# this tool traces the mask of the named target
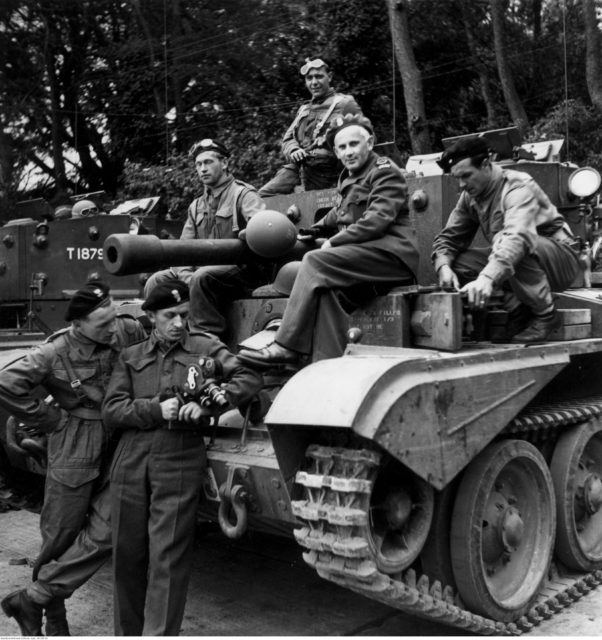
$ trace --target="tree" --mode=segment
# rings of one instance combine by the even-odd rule
[[[408,16],[408,8],[406,0],[386,0],[387,4],[391,30],[393,37],[396,58],[402,82],[407,115],[407,122],[413,153],[422,154],[430,152],[432,148],[424,103],[421,75],[416,63],[412,46]]]
[[[602,112],[602,34],[598,25],[595,0],[582,0],[582,8],[585,32],[586,52],[585,56],[587,84],[592,103],[594,104],[598,111]]]

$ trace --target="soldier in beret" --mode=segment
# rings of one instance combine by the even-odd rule
[[[484,137],[474,136],[456,142],[444,152],[439,162],[443,169],[458,179],[462,193],[444,228],[434,240],[432,259],[441,285],[455,288],[466,294],[469,306],[483,310],[496,287],[504,291],[504,304],[509,313],[507,333],[513,342],[528,343],[544,341],[559,324],[560,319],[555,310],[552,291],[560,292],[571,286],[580,271],[578,244],[564,218],[531,176],[525,173],[500,167],[491,161],[489,149]],[[489,243],[487,247],[469,247],[479,228]]]
[[[311,95],[311,100],[301,105],[292,123],[287,130],[282,140],[282,150],[286,163],[267,184],[262,187],[259,192],[262,197],[291,193],[301,181],[300,173],[302,168],[305,191],[336,187],[340,166],[334,153],[327,143],[325,134],[333,120],[338,116],[348,113],[360,114],[361,110],[353,96],[336,92],[331,86],[333,75],[327,63],[320,58],[307,59],[300,69],[307,89]]]
[[[140,636],[161,635],[178,636],[182,621],[192,561],[191,555],[196,512],[206,458],[202,428],[208,425],[207,409],[189,397],[178,398],[175,392],[202,385],[196,367],[201,359],[213,358],[216,368],[224,371],[222,388],[229,403],[235,406],[250,400],[262,386],[261,377],[241,364],[218,339],[207,333],[188,334],[186,327],[189,308],[188,287],[176,278],[156,286],[143,304],[153,328],[148,340],[123,350],[114,371],[102,409],[103,419],[108,427],[122,432],[111,473],[113,542],[115,634]]]
[[[205,188],[204,193],[189,205],[186,222],[181,233],[181,239],[228,239],[237,238],[240,231],[244,229],[249,219],[258,211],[265,209],[265,204],[254,187],[234,177],[229,169],[229,150],[220,142],[213,139],[203,139],[191,147],[189,155],[194,162],[199,177]],[[226,330],[224,311],[228,302],[243,297],[255,288],[268,282],[272,273],[260,264],[230,265],[175,267],[157,272],[148,279],[144,293],[146,298],[156,284],[175,276],[189,285],[191,293],[190,323],[192,327],[223,337]]]
[[[302,355],[312,355],[313,360],[341,355],[345,347],[348,318],[345,312],[359,296],[364,305],[377,293],[384,293],[393,286],[413,283],[418,264],[418,252],[415,233],[410,224],[406,183],[400,169],[388,158],[378,156],[373,152],[374,136],[370,121],[362,116],[349,114],[336,119],[328,135],[337,156],[345,166],[338,183],[339,203],[314,225],[309,236],[300,236],[301,240],[312,240],[317,235],[328,237],[319,250],[311,251],[304,256],[290,295],[281,325],[272,344],[260,350],[242,349],[238,356],[244,361],[261,367],[297,363]]]
[[[21,358],[4,367],[0,373],[0,405],[19,420],[48,434],[48,461],[44,503],[40,519],[42,546],[34,567],[32,585],[6,596],[1,602],[4,613],[15,618],[24,635],[41,635],[43,610],[46,615],[45,635],[69,635],[64,602],[107,558],[108,523],[107,502],[102,501],[107,485],[103,469],[109,454],[109,431],[101,421],[100,406],[119,352],[125,346],[146,337],[143,328],[135,319],[118,316],[109,293],[109,287],[101,281],[92,281],[76,291],[69,303],[65,318],[71,325],[49,337],[44,343],[31,349]],[[39,386],[55,401],[48,404],[35,392]],[[56,561],[64,552],[69,554],[69,567]]]

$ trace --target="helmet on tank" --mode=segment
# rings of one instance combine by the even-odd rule
[[[253,292],[253,297],[278,297],[290,295],[302,261],[292,261],[283,265],[279,270],[273,283],[256,288]]]
[[[58,220],[59,219],[67,219],[72,217],[72,205],[59,205],[55,210],[54,215],[54,219]]]
[[[83,217],[95,214],[99,212],[97,206],[93,201],[84,199],[78,201],[73,205],[72,212],[72,218]]]
[[[293,223],[283,214],[274,210],[264,210],[255,214],[249,221],[246,228],[245,239],[251,250],[258,255],[265,258],[274,258],[282,256],[292,249],[296,242],[297,232]]]

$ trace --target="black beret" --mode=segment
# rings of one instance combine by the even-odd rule
[[[454,143],[447,149],[443,153],[438,163],[445,173],[449,173],[453,165],[467,158],[480,158],[484,159],[490,152],[489,145],[483,137],[477,136],[471,136],[466,138],[462,138]]]
[[[91,280],[83,287],[75,292],[69,303],[65,316],[65,320],[69,322],[73,320],[85,317],[94,310],[106,304],[110,298],[109,293],[109,286],[100,280]]]
[[[210,138],[206,138],[193,144],[189,151],[189,156],[194,160],[196,156],[205,151],[214,151],[225,157],[230,157],[230,152],[223,144],[216,140]]]
[[[359,126],[365,129],[370,135],[374,135],[373,127],[369,119],[359,113],[348,112],[344,115],[337,116],[331,123],[329,128],[326,133],[326,139],[328,144],[332,147],[334,146],[334,139],[337,133],[347,127],[355,125]]]
[[[141,307],[144,311],[155,311],[176,306],[188,301],[190,297],[188,285],[182,281],[176,278],[171,278],[154,287]]]

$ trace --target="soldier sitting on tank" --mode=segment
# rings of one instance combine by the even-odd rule
[[[335,187],[341,167],[335,155],[326,142],[326,132],[330,124],[336,117],[346,113],[362,113],[360,108],[353,96],[336,92],[331,86],[332,76],[328,64],[319,58],[308,59],[299,70],[312,97],[310,101],[301,105],[292,123],[287,130],[282,141],[282,152],[287,162],[259,192],[263,197],[291,193],[301,181],[301,173],[303,174],[305,191]]]
[[[507,332],[516,343],[530,343],[544,341],[560,323],[551,292],[562,292],[571,285],[580,272],[578,244],[564,218],[529,174],[502,168],[491,161],[488,145],[482,137],[475,136],[457,141],[442,154],[440,165],[458,179],[462,193],[444,228],[434,240],[432,256],[440,286],[457,288],[467,296],[469,306],[478,309],[485,308],[495,288],[503,289],[505,306],[509,314]],[[468,247],[480,228],[488,243],[487,248]]]
[[[245,228],[248,221],[256,212],[265,209],[265,204],[253,186],[235,178],[229,170],[229,152],[223,144],[213,139],[204,139],[192,146],[189,155],[194,161],[198,176],[205,188],[203,195],[193,201],[189,207],[186,221],[181,234],[181,239],[234,239]],[[156,285],[175,276],[189,285],[191,298],[189,323],[192,330],[206,331],[223,338],[226,331],[226,322],[224,316],[225,306],[231,301],[248,295],[253,289],[268,282],[272,271],[260,263],[243,265],[230,265],[175,267],[155,273],[147,281],[144,292],[145,299]]]
[[[345,168],[339,179],[340,202],[312,227],[312,234],[300,239],[313,239],[314,234],[329,236],[318,250],[311,251],[304,256],[290,295],[281,324],[271,345],[258,350],[243,348],[238,357],[250,364],[267,367],[274,365],[298,363],[302,355],[312,354],[314,360],[341,355],[345,346],[348,317],[338,294],[357,293],[358,286],[370,288],[374,295],[374,285],[381,285],[380,293],[394,286],[413,283],[418,264],[418,252],[415,234],[409,219],[407,187],[401,171],[392,161],[373,152],[374,138],[371,122],[363,116],[349,114],[336,119],[328,133],[328,139]]]
[[[0,406],[28,425],[48,433],[48,456],[44,502],[40,518],[42,545],[34,565],[33,581],[27,588],[16,591],[3,598],[0,605],[7,616],[14,617],[24,635],[41,636],[42,614],[46,614],[45,635],[69,635],[64,601],[102,565],[110,551],[110,526],[108,522],[108,483],[105,472],[109,454],[110,434],[101,422],[100,405],[120,349],[145,337],[143,327],[133,318],[118,316],[107,285],[100,281],[90,281],[75,293],[69,303],[65,319],[72,325],[49,337],[46,342],[30,350],[22,357],[4,367],[0,373]],[[55,402],[47,403],[33,393],[39,386],[51,394]]]

